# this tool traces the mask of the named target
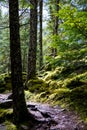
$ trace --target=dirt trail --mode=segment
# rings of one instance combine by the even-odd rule
[[[58,106],[53,106],[55,107],[50,106],[47,104],[30,103],[28,103],[28,104],[28,108],[29,110],[36,118],[37,119],[40,121],[41,119],[41,123],[40,123],[37,125],[31,128],[31,130],[87,130],[87,129],[83,122],[79,120],[78,114],[77,116],[74,112],[71,112]]]
[[[21,130],[87,130],[87,126],[80,120],[79,119],[78,115],[75,114],[75,112],[66,110],[67,109],[62,109],[61,107],[57,106],[51,106],[47,104],[43,104],[30,102],[27,102],[27,106],[29,111],[38,121],[38,123],[34,123],[32,122],[30,127],[25,125],[21,125]],[[5,101],[7,102],[11,102],[11,100],[8,100],[9,94],[5,95],[4,94],[0,94],[0,104],[5,103]]]

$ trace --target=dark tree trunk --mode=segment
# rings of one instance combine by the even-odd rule
[[[30,38],[29,45],[28,60],[28,71],[27,80],[31,79],[31,78],[35,77],[36,73],[36,58],[37,44],[37,0],[30,0],[30,2],[32,6],[30,9]]]
[[[39,37],[39,70],[41,70],[43,65],[43,51],[42,38],[42,24],[43,10],[43,0],[41,0],[39,4],[39,20],[40,24]]]
[[[56,34],[57,36],[58,32],[58,28],[59,22],[58,24],[59,20],[57,15],[55,18],[54,29],[54,34]],[[56,13],[60,12],[59,11],[59,0],[56,0],[56,7],[55,5]]]
[[[27,119],[28,115],[28,113],[25,101],[24,94],[24,90],[22,80],[22,70],[21,55],[20,42],[19,27],[19,23],[18,8],[18,0],[9,0],[9,14],[10,30],[10,49],[11,65],[11,71],[12,85],[13,101],[13,113],[14,123],[17,124],[18,124],[23,121]]]
[[[55,16],[54,28],[53,35],[58,35],[58,30],[59,20],[58,16]],[[59,1],[61,0],[55,0],[56,5],[55,6],[55,10],[57,14],[59,11]],[[53,57],[57,56],[57,48],[52,48],[52,53]]]

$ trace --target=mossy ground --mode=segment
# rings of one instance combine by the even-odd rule
[[[0,108],[0,123],[5,122],[7,120],[12,120],[12,116],[13,110],[11,109],[4,109]]]
[[[70,109],[72,109],[78,112],[85,121],[87,121],[87,76],[86,65],[85,67],[81,67],[85,65],[82,64],[78,64],[78,68],[77,66],[75,67],[69,66],[69,68],[67,67],[57,67],[53,70],[51,71],[47,71],[41,74],[43,75],[39,77],[37,77],[28,81],[27,88],[27,90],[25,90],[25,97],[27,101],[38,102],[43,102],[48,103],[54,105],[58,105],[58,104],[62,106],[62,107],[66,107]],[[2,89],[7,90],[5,89],[10,90],[9,87],[11,85],[10,82],[10,74],[9,76],[5,74],[0,76],[0,85]],[[24,72],[24,82],[26,79],[26,75]],[[3,114],[0,115],[3,117]],[[1,88],[0,91],[1,92],[2,92]]]
[[[16,126],[17,125],[15,125],[10,121],[5,121],[5,124],[7,129],[5,130],[18,130]]]
[[[0,75],[0,93],[2,93],[6,92],[11,91],[12,87],[11,80],[11,74],[9,73],[4,73]],[[24,72],[22,73],[23,81],[24,83],[26,80],[26,73]]]
[[[58,105],[58,104],[62,106],[62,107],[66,107],[70,109],[72,109],[78,112],[81,117],[86,121],[87,121],[87,74],[86,69],[86,67],[84,71],[84,67],[82,72],[82,67],[81,65],[78,67],[69,68],[59,67],[55,68],[55,70],[49,71],[44,73],[43,76],[38,79],[33,79],[29,81],[29,91],[25,92],[26,97],[28,97],[27,95],[31,95],[27,99],[28,101],[28,99],[35,102],[43,102],[48,103],[54,105]]]

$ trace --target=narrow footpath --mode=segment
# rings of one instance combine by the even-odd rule
[[[79,117],[75,112],[66,110],[67,109],[63,109],[59,106],[51,106],[47,104],[35,103],[31,102],[27,102],[27,107],[30,113],[38,120],[38,124],[33,124],[33,121],[32,124],[31,123],[30,127],[25,125],[21,125],[21,130],[87,130],[87,125],[82,121],[81,121]],[[0,106],[4,106],[4,104],[6,108],[6,103],[8,107],[11,107],[12,101],[13,100],[9,99],[10,95],[9,97],[10,94],[0,94]],[[0,126],[0,130],[6,130],[5,126],[1,124]]]

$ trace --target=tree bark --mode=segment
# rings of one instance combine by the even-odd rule
[[[58,16],[55,16],[55,17],[54,30],[54,34],[56,34],[57,36],[58,32],[58,28],[59,22],[58,24],[59,21]],[[55,4],[56,13],[60,12],[59,11],[59,1],[61,0],[56,0],[56,6]]]
[[[58,35],[58,32],[59,20],[58,16],[55,16],[54,26],[53,35]],[[55,0],[55,12],[58,13],[59,11],[59,4],[60,0]],[[53,57],[57,56],[57,48],[52,48],[52,55]]]
[[[10,32],[10,49],[11,65],[11,75],[12,85],[13,101],[13,113],[14,123],[17,124],[18,124],[23,121],[27,119],[28,115],[28,111],[27,109],[25,100],[24,95],[24,91],[22,79],[22,69],[21,56],[20,41],[19,26],[19,22],[18,7],[18,0],[9,0],[9,16]]]
[[[39,23],[40,21],[39,25],[40,23],[39,29],[40,27],[39,32],[39,70],[41,70],[43,65],[43,51],[42,38],[42,24],[43,10],[43,0],[41,0],[39,4]]]
[[[28,60],[28,71],[27,80],[28,80],[35,77],[36,73],[36,58],[37,44],[37,0],[30,0],[30,2],[32,6],[30,9],[30,38],[29,45]]]

